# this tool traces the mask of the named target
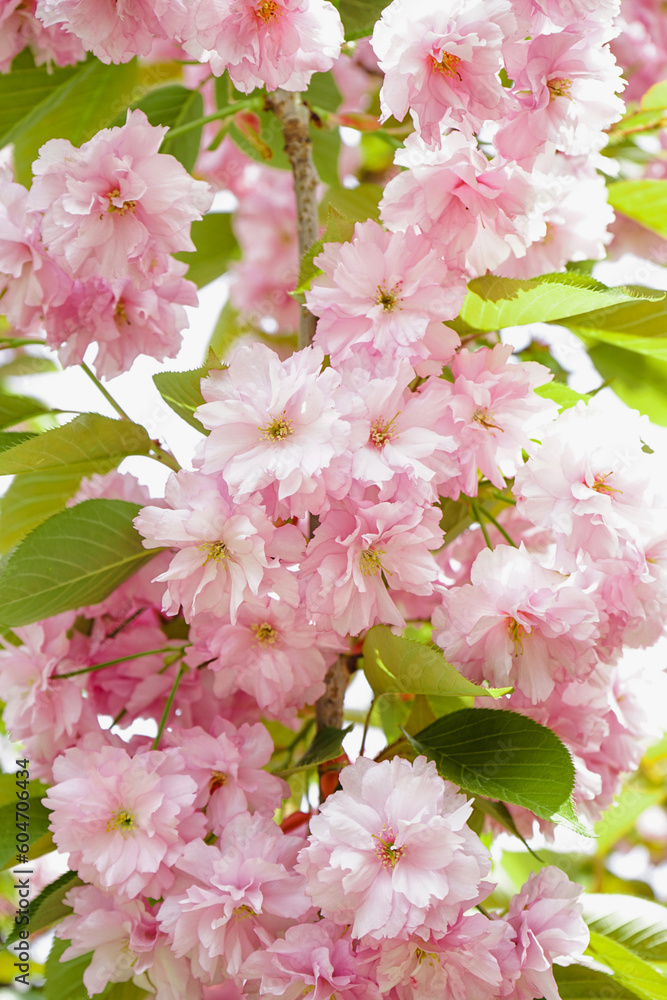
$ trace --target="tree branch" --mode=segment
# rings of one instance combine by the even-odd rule
[[[267,103],[274,112],[281,124],[285,141],[285,151],[292,167],[296,197],[299,253],[301,259],[319,237],[317,194],[318,177],[313,161],[310,134],[310,111],[298,94],[279,89],[267,95]],[[317,319],[305,306],[301,306],[298,344],[299,350],[312,343]]]

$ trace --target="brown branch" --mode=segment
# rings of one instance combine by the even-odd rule
[[[303,102],[299,94],[278,89],[266,97],[267,104],[275,113],[281,124],[285,141],[285,151],[292,167],[296,197],[299,253],[301,259],[319,237],[317,193],[318,176],[313,162],[310,133],[310,110]],[[311,344],[315,332],[316,318],[305,306],[301,306],[298,345],[299,349]]]

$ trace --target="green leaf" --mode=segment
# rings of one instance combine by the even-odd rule
[[[296,764],[288,769],[277,772],[282,776],[287,776],[310,769],[320,764],[325,763],[338,757],[343,753],[342,742],[345,736],[353,729],[353,724],[342,730],[335,727],[325,727],[318,732],[306,752]]]
[[[369,218],[379,221],[379,202],[382,195],[382,188],[377,184],[363,183],[354,188],[346,188],[341,185],[329,187],[322,198],[319,209],[321,221],[326,221],[328,214],[328,207],[331,206],[344,218],[353,222],[364,221]]]
[[[535,393],[543,398],[552,399],[563,410],[570,408],[580,402],[588,403],[591,397],[589,394],[582,394],[575,391],[565,384],[561,382],[552,381],[535,389]]]
[[[63,902],[64,897],[70,889],[84,885],[75,872],[69,871],[45,887],[30,904],[30,922],[28,928],[31,934],[47,929],[72,913],[72,909]],[[21,926],[16,924],[6,943],[8,946],[18,939]]]
[[[663,237],[667,237],[667,181],[647,179],[643,180],[622,180],[608,185],[608,194],[609,202],[615,210],[630,218]]]
[[[25,52],[12,63],[11,73],[0,75],[0,147],[6,145],[13,129],[32,112],[34,108],[47,99],[80,70],[81,66],[63,67],[36,67],[31,55]]]
[[[30,806],[26,812],[17,813],[17,800],[15,794],[14,801],[0,807],[0,868],[11,868],[19,864],[16,846],[17,826],[17,816],[22,815],[27,816],[27,829],[24,831],[29,839],[25,842],[30,845],[29,858],[33,859],[46,851],[34,851],[34,845],[46,835],[51,842],[48,828],[50,820],[50,813],[41,803],[42,792],[38,797],[31,797],[24,801]]]
[[[325,124],[319,127],[314,126],[310,129],[312,153],[314,165],[319,178],[327,185],[336,185],[339,181],[338,163],[342,144],[338,127]]]
[[[511,326],[528,324],[538,321],[551,322],[621,303],[633,303],[641,298],[644,293],[622,287],[610,288],[585,276],[569,273],[547,275],[528,280],[511,279],[488,275],[471,280],[459,318],[472,329],[488,332]],[[664,299],[666,294],[647,291],[644,295]]]
[[[25,474],[17,477],[13,480],[0,500],[0,552],[6,553],[16,545],[34,528],[65,507],[66,503],[79,489],[81,477],[78,473],[51,470],[45,473]]]
[[[36,434],[29,432],[0,432],[0,453],[13,448],[17,445],[23,443],[36,437]]]
[[[119,500],[91,499],[56,513],[33,530],[0,565],[0,624],[11,628],[27,624],[70,610],[99,603],[142,565],[155,556],[159,550],[145,550],[132,522],[140,509],[139,505]]]
[[[91,960],[92,952],[61,963],[60,958],[71,942],[55,938],[46,963],[44,993],[46,1000],[89,1000],[88,993],[83,983],[83,975]]]
[[[238,259],[240,251],[232,226],[232,217],[230,213],[212,212],[192,224],[191,236],[196,248],[194,252],[181,252],[173,255],[190,266],[186,276],[201,288],[225,272],[232,261]]]
[[[364,37],[372,34],[375,23],[380,17],[383,10],[387,5],[386,0],[338,0],[337,5],[345,30],[345,37],[348,41]]]
[[[617,980],[642,1000],[667,1000],[667,979],[646,962],[621,944],[599,933],[592,931],[589,948],[590,952],[612,970]]]
[[[510,711],[479,708],[471,708],[452,713],[438,720],[409,740],[415,750],[434,760],[441,775],[474,794],[521,806],[532,811],[541,818],[557,821],[569,803],[574,781],[574,769],[569,752],[554,733],[525,716]]]
[[[604,380],[609,382],[610,388],[629,406],[648,416],[653,422],[667,427],[667,360],[662,360],[609,344],[596,343],[588,348],[588,353],[595,367]]]
[[[0,776],[0,807],[14,803],[18,800],[16,794],[17,788],[17,777],[15,773],[2,773]],[[31,797],[40,798],[47,794],[47,786],[37,780],[33,780],[28,783],[28,790]]]
[[[40,147],[54,136],[66,139],[79,146],[113,121],[119,108],[126,107],[135,95],[142,78],[136,59],[121,65],[106,65],[95,59],[91,58],[80,65],[57,86],[50,89],[3,137],[3,143],[14,143],[14,157],[17,179],[26,184],[30,182],[31,164],[37,157]]]
[[[640,958],[650,963],[658,963],[667,962],[667,908],[655,902],[629,895],[604,893],[589,893],[583,898],[584,910],[584,918],[591,930],[612,940],[628,949]]]
[[[245,331],[244,326],[240,320],[240,316],[230,299],[227,299],[219,314],[209,342],[209,347],[217,358],[223,358],[235,342]]]
[[[86,413],[74,418],[69,423],[31,438],[0,454],[0,475],[5,475],[55,471],[87,476],[96,473],[105,473],[113,469],[128,455],[148,455],[151,449],[151,441],[144,427],[125,420],[114,419],[94,413]]]
[[[161,153],[173,155],[180,162],[189,173],[193,170],[199,153],[203,126],[199,126],[171,139],[167,132],[160,149]],[[174,127],[184,125],[201,118],[204,114],[203,98],[199,91],[180,88],[185,92],[182,96],[180,109],[173,123]]]
[[[21,377],[36,374],[51,373],[60,371],[59,366],[54,363],[51,359],[39,356],[29,355],[21,355],[4,365],[0,366],[0,379],[11,377]]]
[[[651,86],[641,99],[641,106],[643,111],[667,109],[667,80],[663,80]]]
[[[473,799],[474,808],[481,813],[490,817],[504,829],[520,840],[524,844],[531,855],[539,861],[540,860],[534,852],[516,826],[515,822],[509,810],[504,802],[491,800],[481,796],[475,796]]]
[[[609,975],[580,965],[572,965],[564,967],[553,965],[553,971],[561,1000],[594,1000],[594,998],[604,998],[604,1000],[636,1000],[637,995],[626,988]]]
[[[302,96],[304,100],[310,106],[322,110],[333,112],[337,111],[342,102],[342,96],[335,80],[333,73],[331,71],[324,73],[315,73],[312,78],[307,90]]]
[[[590,345],[601,342],[629,351],[645,354],[662,361],[667,361],[667,298],[664,293],[656,293],[656,298],[628,302],[563,319],[561,325],[565,325],[583,340],[590,349]]]
[[[164,372],[155,374],[152,379],[164,401],[186,422],[204,434],[209,433],[194,415],[194,411],[205,402],[201,392],[201,381],[212,370],[227,367],[218,360],[213,351],[209,349],[209,354],[204,364],[196,370],[184,372]]]
[[[325,244],[345,242],[352,238],[354,229],[354,223],[344,217],[339,211],[329,204],[327,208],[326,226],[324,234],[305,252],[301,262],[297,282],[297,286],[293,295],[298,298],[305,290],[310,289],[313,277],[324,272],[313,261],[322,251]],[[305,302],[305,297],[299,300]]]
[[[481,696],[497,698],[512,691],[511,687],[496,689],[487,688],[472,683],[447,662],[441,652],[431,647],[393,634],[387,626],[379,625],[371,628],[367,634],[363,646],[364,672],[369,683],[377,695],[388,692],[448,696]]]
[[[594,827],[597,839],[596,852],[599,856],[606,856],[618,841],[633,829],[638,818],[649,806],[661,804],[667,797],[667,789],[650,784],[638,774],[620,791],[613,804],[603,814]]]
[[[37,416],[43,415],[52,412],[48,406],[40,401],[29,397],[4,393],[0,393],[0,429],[11,427]]]

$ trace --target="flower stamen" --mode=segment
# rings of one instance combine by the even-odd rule
[[[371,425],[369,440],[368,442],[380,450],[388,441],[394,440],[399,436],[394,425],[399,414],[397,414],[387,422],[381,417],[376,418]]]
[[[278,637],[278,633],[267,621],[260,624],[255,623],[250,626],[251,630],[255,635],[254,642],[263,646],[274,645]]]
[[[199,550],[207,553],[207,557],[204,563],[204,566],[210,560],[226,562],[228,554],[227,547],[223,541],[219,540],[215,541],[209,541],[203,542],[198,546]]]
[[[274,418],[264,427],[258,427],[261,434],[266,440],[277,441],[281,441],[293,434],[292,421],[286,417],[284,409],[280,416]]]
[[[257,16],[267,23],[271,20],[277,19],[281,12],[279,5],[275,0],[261,0],[254,9]]]
[[[559,97],[564,97],[569,100],[573,100],[571,94],[572,80],[568,78],[553,78],[547,82],[547,87],[550,93],[550,101],[552,101]]]
[[[135,821],[133,813],[126,809],[120,808],[109,820],[107,824],[107,832],[118,830],[123,834],[133,829],[135,825]]]
[[[384,567],[382,566],[381,557],[385,554],[385,550],[375,550],[369,548],[361,552],[359,556],[359,563],[363,576],[377,575],[379,571],[384,571]]]
[[[383,868],[388,869],[393,869],[404,854],[405,850],[404,846],[395,847],[395,836],[394,831],[383,826],[382,831],[380,835],[372,835],[378,842],[375,848],[374,852],[380,861]]]
[[[436,59],[436,57],[431,55],[432,72],[441,72],[448,77],[452,77],[456,76],[462,82],[462,78],[458,70],[461,59],[455,55],[447,52],[443,50],[440,59]]]

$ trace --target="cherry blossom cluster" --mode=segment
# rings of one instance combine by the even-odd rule
[[[140,503],[135,525],[155,557],[102,603],[19,628],[0,654],[5,723],[47,785],[53,840],[84,883],[65,896],[72,913],[58,927],[67,960],[93,952],[83,980],[90,996],[129,979],[161,1000],[282,997],[351,1000],[558,998],[552,965],[579,960],[588,942],[577,886],[555,867],[533,874],[502,915],[493,906],[490,854],[469,824],[473,804],[424,757],[359,758],[340,772],[340,786],[315,809],[306,800],[283,812],[292,791],[277,772],[273,735],[298,736],[338,655],[356,651],[370,626],[430,625],[434,641],[466,678],[514,691],[493,706],[519,712],[553,729],[570,750],[576,767],[575,803],[590,821],[599,818],[651,737],[647,688],[657,679],[622,663],[623,648],[650,646],[660,636],[667,606],[665,499],[655,487],[657,458],[643,449],[644,421],[632,413],[614,437],[597,400],[558,412],[546,366],[515,358],[507,344],[457,333],[467,280],[489,273],[525,278],[605,255],[612,215],[595,158],[622,109],[620,72],[609,49],[619,5],[615,0],[394,0],[353,57],[339,55],[343,34],[337,11],[323,0],[127,0],[102,7],[91,0],[38,0],[33,11],[5,3],[2,15],[43,57],[66,63],[65,47],[48,55],[35,24],[111,63],[149,55],[156,40],[176,43],[240,89],[305,89],[313,73],[334,69],[349,115],[364,113],[373,81],[381,78],[380,115],[413,122],[380,202],[380,221],[359,221],[349,242],[324,241],[305,300],[318,322],[313,344],[286,357],[262,340],[240,340],[204,380],[196,416],[206,431],[187,468],[170,474],[163,499],[154,500],[131,476],[114,473],[84,482],[72,505],[99,496]],[[165,131],[132,110],[125,125],[103,130],[78,149],[58,138],[42,146],[30,191],[5,178],[0,185],[0,275],[3,309],[17,331],[45,333],[66,364],[80,362],[90,342],[98,343],[96,372],[111,378],[141,354],[172,357],[196,292],[171,254],[192,248],[189,226],[211,207],[211,189],[158,149]],[[294,191],[290,176],[249,161],[228,139],[200,156],[199,172],[239,199],[233,223],[244,257],[232,270],[231,301],[256,327],[268,316],[285,332],[298,322]],[[443,527],[452,508],[467,512],[475,525],[450,541]],[[520,830],[530,836],[536,817],[513,808]]]
[[[197,304],[196,286],[183,277],[188,267],[171,256],[175,252],[195,249],[190,237],[190,225],[210,208],[212,197],[208,183],[192,179],[174,157],[157,152],[167,128],[151,126],[142,110],[128,112],[126,125],[102,130],[78,149],[65,139],[48,140],[33,166],[34,179],[30,190],[4,176],[0,180],[0,286],[4,313],[14,328],[23,335],[46,331],[46,345],[57,348],[63,365],[80,363],[90,343],[98,344],[95,366],[98,374],[110,378],[128,369],[139,354],[173,358],[181,345],[180,331],[189,324],[184,306]]]

